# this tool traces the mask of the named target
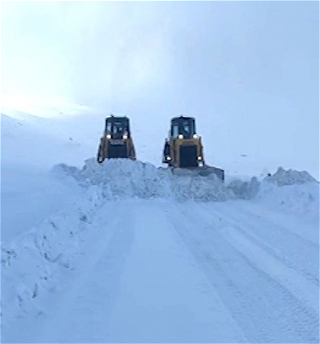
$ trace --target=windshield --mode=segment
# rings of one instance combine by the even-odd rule
[[[183,138],[187,138],[188,139],[192,138],[195,133],[195,128],[194,121],[191,117],[186,119],[179,119],[175,121],[173,121],[172,126],[172,133],[173,138],[177,138],[180,136],[178,135],[183,135]]]
[[[124,135],[127,135],[129,137],[128,123],[127,121],[119,120],[114,120],[112,121],[107,121],[106,126],[105,134],[107,135],[107,134],[111,135],[111,137],[115,139],[119,139],[123,138]]]

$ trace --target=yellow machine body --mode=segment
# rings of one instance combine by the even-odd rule
[[[119,158],[136,160],[135,150],[132,137],[130,132],[129,117],[119,117],[111,116],[106,118],[106,124],[104,133],[100,140],[99,148],[98,151],[97,160],[100,164],[106,159],[114,159]]]
[[[169,166],[177,167],[181,168],[186,167],[186,168],[191,167],[196,167],[204,163],[203,148],[201,140],[201,136],[196,138],[189,139],[181,138],[170,138],[169,142],[170,146],[170,156],[171,158],[169,162]]]
[[[211,166],[206,165],[205,162],[201,137],[196,134],[195,119],[191,117],[187,117],[179,116],[181,117],[176,117],[171,120],[171,125],[168,138],[166,139],[163,151],[163,157],[162,162],[168,164],[176,174],[181,174],[182,170],[190,172],[193,175],[197,175],[206,176],[210,174],[215,174],[220,180],[224,181],[224,170]]]

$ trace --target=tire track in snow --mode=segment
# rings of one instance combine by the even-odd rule
[[[301,240],[306,241],[319,247],[319,231],[313,231],[314,226],[319,227],[319,217],[316,222],[315,222],[307,218],[303,218],[299,216],[292,216],[292,217],[288,214],[278,211],[272,210],[262,207],[259,203],[255,203],[254,201],[240,201],[236,202],[232,202],[234,205],[234,210],[238,212],[238,214],[246,214],[250,217],[255,218],[261,218],[267,221],[273,225],[280,227],[296,236]],[[301,227],[307,229],[303,231],[300,230],[298,231],[294,228]]]
[[[308,240],[298,236],[285,227],[269,221],[268,219],[254,216],[251,212],[244,212],[237,209],[231,213],[223,206],[216,204],[214,208],[206,207],[202,208],[205,216],[211,217],[216,215],[223,219],[228,226],[229,224],[248,240],[254,243],[274,258],[289,268],[294,270],[305,278],[317,288],[319,288],[319,264],[318,260],[319,254],[319,246]],[[282,240],[285,235],[286,240]]]
[[[221,229],[226,225],[221,222],[219,212],[208,214],[203,211],[204,204],[193,204],[190,211],[190,204],[176,206],[176,211],[171,211],[170,217],[174,223],[177,232],[193,254],[202,268],[206,273],[214,288],[244,332],[248,339],[254,342],[306,342],[317,342],[319,337],[318,332],[318,314],[293,294],[273,276],[260,269],[260,266],[256,266],[243,252],[239,252],[227,239]],[[181,212],[178,221],[173,215]],[[228,211],[232,213],[232,207],[226,205]],[[254,243],[250,242],[250,248],[255,247]],[[197,213],[197,218],[191,213]]]
[[[122,278],[121,287],[122,291],[112,316],[111,337],[112,342],[221,342],[248,342],[212,288],[204,273],[197,265],[189,251],[178,236],[165,213],[166,201],[153,200],[155,201],[139,201],[133,206],[135,210],[135,226],[136,240]]]

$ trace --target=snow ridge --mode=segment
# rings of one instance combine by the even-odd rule
[[[307,171],[301,171],[291,170],[293,169],[286,170],[281,167],[279,167],[277,171],[274,175],[265,178],[270,182],[277,184],[275,185],[281,186],[297,184],[303,184],[313,182],[317,183],[316,179],[311,176]]]
[[[274,205],[280,209],[307,215],[315,220],[319,215],[319,184],[307,171],[284,170],[281,166],[274,175],[266,176],[261,182],[254,176],[248,182],[236,179],[229,183],[222,183],[215,175],[203,176],[195,176],[191,172],[178,175],[172,173],[171,169],[157,168],[153,164],[123,159],[107,160],[101,165],[97,163],[95,159],[91,158],[86,161],[82,169],[62,164],[54,166],[52,173],[62,179],[69,177],[77,181],[79,185],[93,193],[102,201],[138,198],[143,199],[153,199],[160,198],[174,200],[179,202],[192,201],[208,202],[212,201],[217,202],[239,199],[251,200],[252,199]]]
[[[319,221],[319,184],[307,171],[285,170],[281,167],[279,167],[276,173],[270,176],[266,176],[260,183],[256,177],[252,177],[250,181],[233,180],[228,186],[237,198],[248,200],[252,199],[258,202],[263,203],[270,208],[278,209],[295,214],[303,215],[305,218],[316,222]]]
[[[11,319],[18,319],[27,315],[37,317],[42,317],[41,304],[41,298],[45,293],[45,291],[54,291],[57,287],[57,281],[64,271],[73,271],[73,264],[79,257],[81,250],[80,248],[91,224],[91,219],[97,206],[93,199],[81,198],[76,203],[50,217],[35,227],[20,236],[14,242],[1,245],[1,257],[2,279],[7,282],[2,291],[2,314],[6,314],[2,319],[2,324],[3,328],[11,325],[7,321]]]
[[[86,161],[84,166],[81,170],[75,167],[70,167],[63,164],[56,165],[51,172],[61,177],[66,176],[70,176],[76,179],[80,185],[86,188],[90,188],[93,186],[98,186],[102,197],[107,200],[115,200],[131,198],[149,199],[160,198],[176,200],[180,202],[189,200],[200,201],[224,201],[235,198],[233,192],[219,180],[216,176],[212,175],[207,177],[186,175],[180,176],[175,175],[168,169],[157,168],[150,163],[146,163],[124,159],[106,160],[102,165],[98,164],[94,158]]]

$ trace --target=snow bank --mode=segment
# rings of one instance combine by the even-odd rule
[[[71,167],[64,164],[57,165],[52,170],[55,175],[62,176],[72,176],[78,181],[80,185],[88,189],[94,186],[98,186],[98,189],[104,199],[113,200],[131,198],[139,198],[143,199],[160,198],[171,199],[179,201],[193,200],[198,201],[224,201],[235,198],[233,192],[224,185],[216,176],[212,175],[207,177],[187,175],[173,175],[170,170],[166,169],[157,168],[151,164],[124,159],[106,160],[102,165],[98,164],[94,158],[86,161],[84,166],[81,170],[75,167]]]
[[[68,176],[76,179],[81,186],[88,190],[100,200],[116,200],[132,198],[150,199],[155,198],[163,198],[183,202],[188,200],[201,201],[225,201],[235,199],[255,200],[279,209],[300,214],[315,219],[319,216],[319,184],[307,171],[284,170],[281,166],[276,173],[260,181],[254,176],[249,181],[233,180],[228,184],[223,184],[215,175],[203,176],[196,176],[188,173],[177,175],[172,173],[170,169],[157,168],[151,164],[123,159],[107,160],[101,165],[93,158],[86,161],[84,167],[80,169],[62,164],[55,166],[52,171],[57,177],[64,178]]]
[[[298,184],[284,185],[280,187],[268,181],[261,182],[261,184],[259,192],[255,198],[258,202],[263,203],[269,207],[302,216],[307,219],[318,222],[319,220],[319,184],[314,182],[309,182],[302,184]]]
[[[299,184],[303,184],[313,182],[317,182],[315,178],[314,178],[306,171],[298,171],[290,169],[289,170],[285,170],[281,167],[279,167],[276,173],[271,176],[268,176],[264,179],[270,182],[277,184],[275,185],[281,186]]]
[[[233,180],[228,186],[237,198],[250,200],[251,199],[263,203],[274,209],[280,209],[284,211],[305,216],[307,218],[315,221],[319,221],[319,184],[307,171],[285,170],[281,167],[279,167],[276,173],[270,176],[266,176],[261,183],[256,177],[251,178],[251,180],[246,182],[239,180]]]
[[[80,196],[81,189],[76,181],[70,179],[70,184],[62,183],[58,180],[56,180],[48,173],[42,173],[37,170],[33,170],[30,168],[17,168],[2,166],[1,173],[2,184],[1,185],[1,196],[2,200],[1,207],[2,212],[1,223],[1,241],[10,241],[22,233],[26,231],[46,218],[64,208],[69,204],[75,201]]]
[[[81,252],[79,248],[84,240],[84,237],[90,224],[94,211],[96,205],[92,201],[82,197],[78,202],[69,207],[64,211],[60,211],[27,232],[19,236],[14,242],[1,245],[2,311],[2,328],[10,327],[11,322],[25,316],[32,317],[38,317],[42,315],[41,306],[41,298],[48,291],[53,291],[57,286],[57,282],[64,272],[72,270],[73,268],[72,264]]]

